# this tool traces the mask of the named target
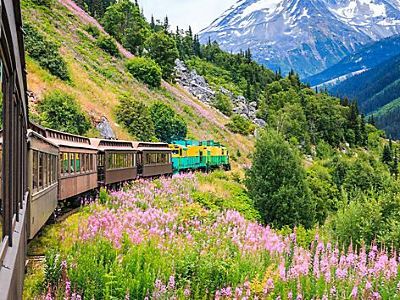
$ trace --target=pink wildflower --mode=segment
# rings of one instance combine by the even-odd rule
[[[357,299],[358,291],[358,287],[356,286],[354,286],[351,293],[351,298],[353,299]]]

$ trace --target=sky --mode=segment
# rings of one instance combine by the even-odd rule
[[[226,10],[232,6],[238,0],[138,0],[139,4],[143,9],[146,17],[149,21],[153,14],[155,19],[165,20],[164,19],[167,14],[171,25],[171,29],[175,29],[178,25],[180,28],[187,29],[190,24],[194,33],[198,32],[202,29],[206,27]]]

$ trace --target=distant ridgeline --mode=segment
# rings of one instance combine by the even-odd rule
[[[331,93],[336,95],[345,96],[357,100],[362,111],[372,116],[378,127],[384,130],[390,138],[400,139],[400,55],[382,63],[375,67],[363,73],[340,83],[331,89]]]

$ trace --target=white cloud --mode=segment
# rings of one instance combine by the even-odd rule
[[[190,24],[194,32],[197,32],[206,27],[216,18],[238,0],[139,0],[139,5],[143,8],[145,16],[150,20],[150,18],[153,14],[156,19],[164,20],[166,14],[173,29],[177,26],[181,28],[187,29]]]

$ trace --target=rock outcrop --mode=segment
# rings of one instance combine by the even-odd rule
[[[220,87],[218,91],[213,90],[211,86],[207,82],[205,78],[197,73],[196,70],[190,70],[183,61],[177,59],[175,68],[176,74],[176,82],[180,85],[195,97],[207,105],[212,106],[214,99],[218,92],[229,97],[233,105],[233,113],[240,115],[249,119],[259,126],[264,127],[267,123],[263,120],[256,117],[257,108],[257,102],[249,102],[243,95],[236,96],[230,91],[222,87]]]
[[[116,136],[107,118],[103,116],[100,121],[101,122],[97,123],[96,128],[99,132],[102,138],[115,140],[116,138]]]

